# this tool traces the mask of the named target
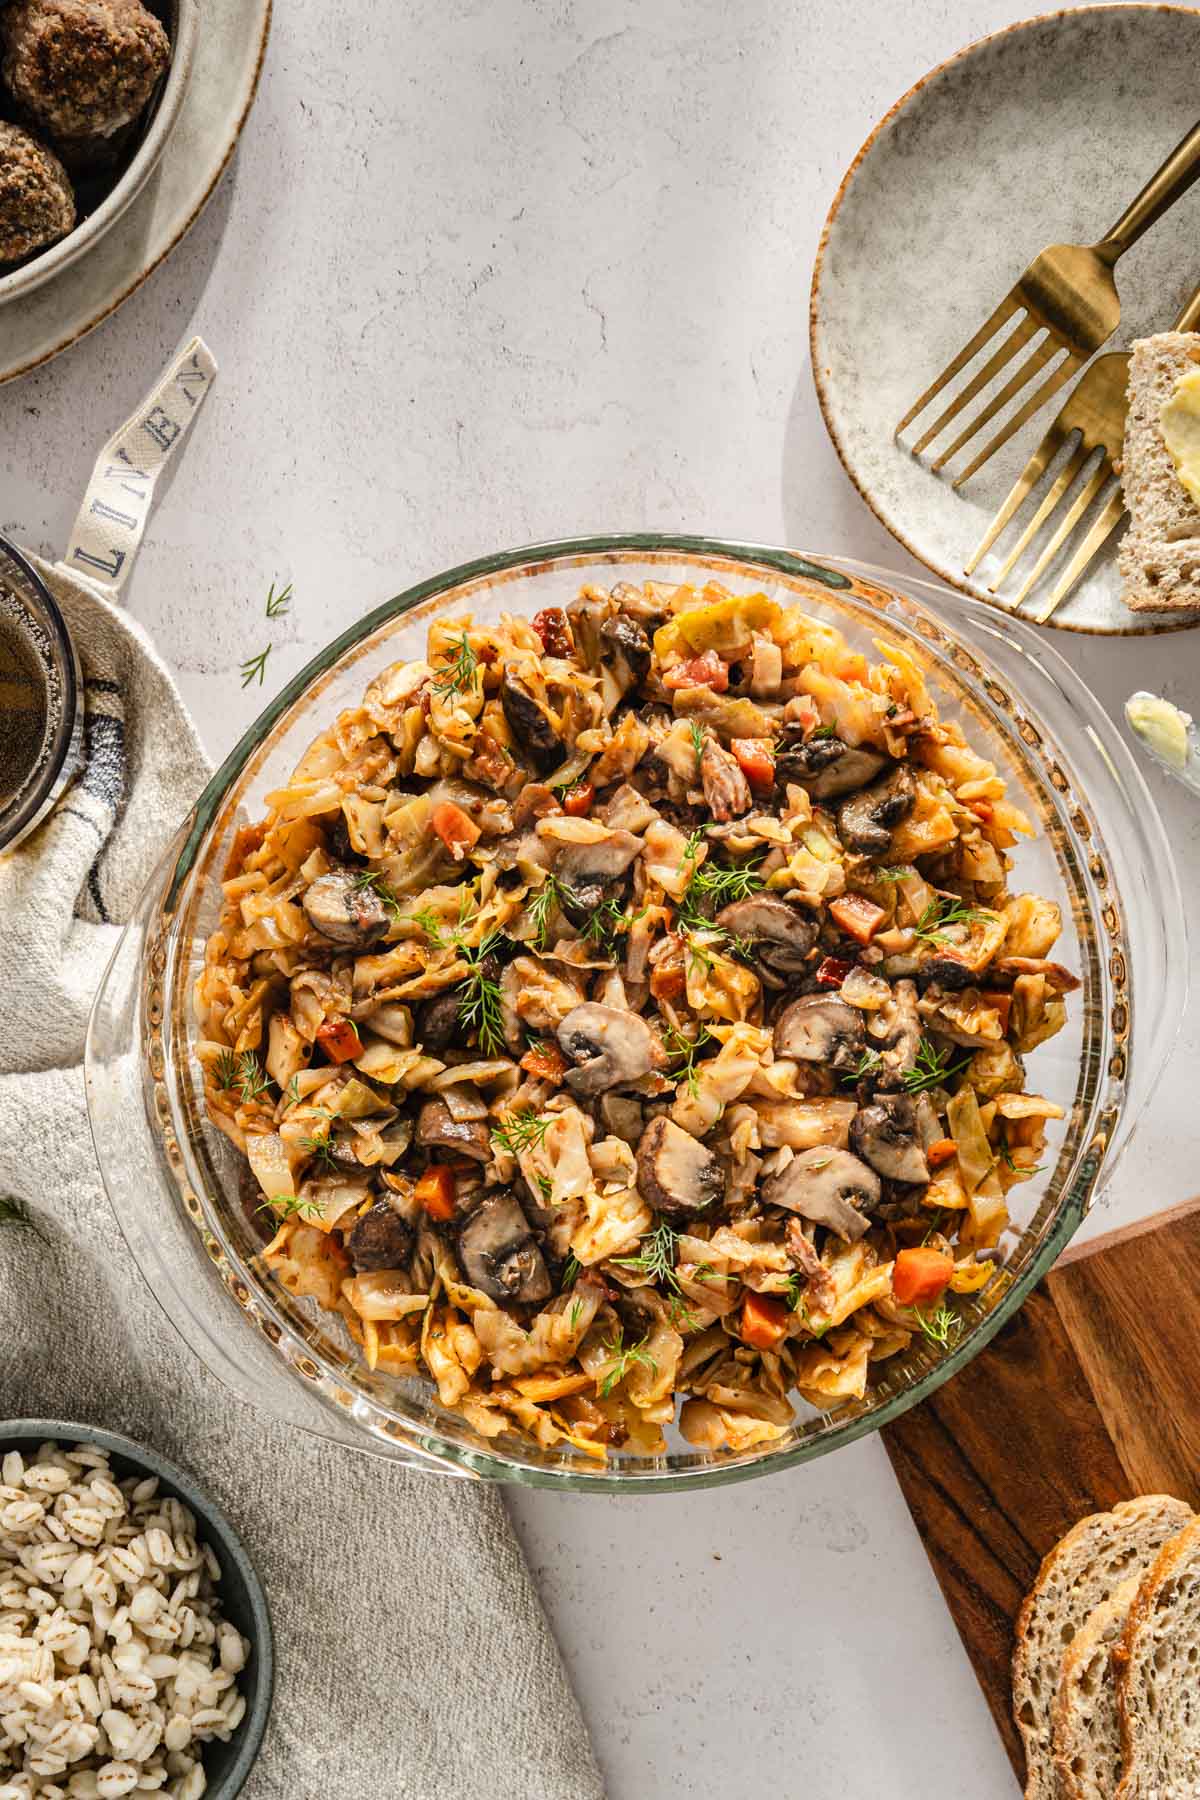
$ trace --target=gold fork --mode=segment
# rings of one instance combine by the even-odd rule
[[[960,488],[1113,334],[1120,320],[1120,304],[1113,273],[1115,263],[1200,175],[1200,121],[1162,165],[1109,232],[1093,246],[1050,245],[1035,258],[990,317],[908,411],[895,429],[897,438],[1008,322],[1019,321],[989,358],[911,447],[918,456],[1027,345],[1030,353],[1004,385],[958,433],[931,465],[937,473],[1063,352],[1059,363],[951,484]]]
[[[1130,353],[1122,350],[1097,357],[1065,402],[963,569],[970,575],[1070,439],[1078,433],[1077,442],[988,588],[994,593],[1099,450],[1095,466],[1064,507],[1051,535],[1012,600],[1014,608],[1020,607],[1089,508],[1116,475],[1122,458],[1128,405],[1127,384]],[[1076,584],[1125,513],[1124,500],[1119,484],[1097,513],[1041,610],[1032,615],[1038,623],[1046,622]],[[1200,290],[1198,286],[1171,329],[1190,332],[1200,323]]]

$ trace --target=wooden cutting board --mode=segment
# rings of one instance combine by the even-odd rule
[[[1200,1200],[1193,1200],[1136,1226],[1112,1233],[1065,1254],[1018,1313],[964,1371],[882,1433],[900,1485],[1020,1782],[1025,1761],[1010,1709],[1010,1665],[1015,1619],[1044,1555],[1080,1517],[1142,1492],[1171,1492],[1200,1510]]]

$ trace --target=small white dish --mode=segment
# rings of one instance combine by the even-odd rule
[[[139,193],[129,196],[122,212],[65,265],[52,270],[56,278],[14,295],[3,310],[0,331],[0,383],[27,373],[74,344],[121,305],[175,247],[199,215],[232,154],[255,97],[269,32],[273,0],[203,0],[187,0],[187,10],[204,18],[195,35],[190,71],[174,121],[158,149],[157,163],[145,168]],[[60,245],[64,253],[91,222]],[[57,253],[52,251],[27,267],[37,269]]]
[[[1086,7],[1030,19],[971,45],[924,77],[875,127],[842,182],[827,220],[814,272],[811,307],[812,364],[818,396],[832,440],[855,487],[894,536],[949,585],[1006,610],[1011,577],[999,595],[988,591],[1012,538],[1012,527],[971,578],[965,564],[1057,410],[1062,394],[1044,408],[957,493],[949,484],[963,457],[937,476],[892,433],[918,394],[981,325],[1036,253],[1049,243],[1098,240],[1197,118],[1200,11],[1189,7],[1120,4]],[[1200,191],[1187,193],[1116,266],[1123,321],[1108,350],[1169,326],[1200,277]],[[1112,540],[1050,622],[1065,629],[1109,635],[1135,635],[1197,626],[1196,614],[1131,613],[1122,602]]]

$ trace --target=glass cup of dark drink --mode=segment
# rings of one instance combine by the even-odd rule
[[[0,855],[18,845],[44,818],[79,769],[83,724],[82,685],[77,657],[60,610],[42,579],[14,546],[0,536]]]

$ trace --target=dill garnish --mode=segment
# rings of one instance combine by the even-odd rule
[[[926,907],[914,929],[914,936],[920,941],[933,945],[945,944],[951,941],[943,928],[953,925],[974,923],[988,918],[989,914],[980,909],[967,906],[958,899],[939,899],[932,902]]]
[[[268,1211],[281,1222],[294,1218],[309,1218],[320,1215],[321,1207],[319,1202],[311,1199],[306,1199],[299,1195],[276,1195],[260,1202],[257,1210]]]
[[[266,1076],[253,1052],[247,1052],[237,1055],[231,1050],[223,1050],[215,1063],[215,1073],[218,1087],[224,1090],[236,1089],[244,1103],[249,1103],[266,1091],[271,1084],[270,1079]]]
[[[498,929],[487,934],[478,946],[471,947],[455,939],[459,953],[468,965],[469,972],[463,984],[459,1005],[459,1020],[463,1027],[477,1031],[479,1046],[487,1056],[496,1055],[504,1046],[503,1012],[499,983],[485,972],[483,965],[502,939],[502,934]]]
[[[672,1058],[680,1057],[684,1059],[682,1067],[675,1072],[676,1078],[681,1078],[686,1082],[690,1096],[696,1097],[698,1090],[696,1070],[696,1059],[699,1052],[708,1046],[719,1042],[707,1026],[702,1024],[694,1039],[675,1026],[664,1026],[662,1033],[664,1047]]]
[[[612,1366],[600,1386],[600,1396],[607,1398],[632,1369],[639,1364],[649,1367],[653,1373],[657,1374],[657,1363],[647,1348],[647,1337],[626,1347],[622,1328],[618,1327],[613,1338],[605,1342],[603,1346],[612,1361]]]
[[[290,581],[277,595],[275,588],[276,583],[272,582],[266,602],[266,615],[269,619],[284,615],[290,610],[290,604],[293,592],[293,586]]]
[[[941,1052],[931,1045],[927,1039],[922,1038],[916,1054],[914,1067],[902,1075],[903,1086],[910,1094],[922,1092],[934,1087],[943,1086],[949,1079],[965,1070],[970,1065],[971,1055],[964,1056],[956,1063],[950,1063],[948,1052]]]
[[[241,664],[241,684],[244,688],[256,680],[260,686],[263,684],[267,659],[273,646],[269,643],[266,648],[256,656],[249,659]]]
[[[530,1110],[507,1115],[502,1125],[492,1127],[491,1134],[493,1143],[515,1157],[523,1150],[541,1145],[553,1121],[547,1117],[540,1117]]]
[[[471,646],[465,629],[456,641],[454,655],[438,669],[433,685],[435,693],[442,696],[463,691],[472,685],[479,660]]]
[[[952,1348],[962,1333],[964,1320],[943,1301],[931,1314],[916,1308],[911,1309],[911,1315],[915,1324],[930,1341],[944,1349]]]

